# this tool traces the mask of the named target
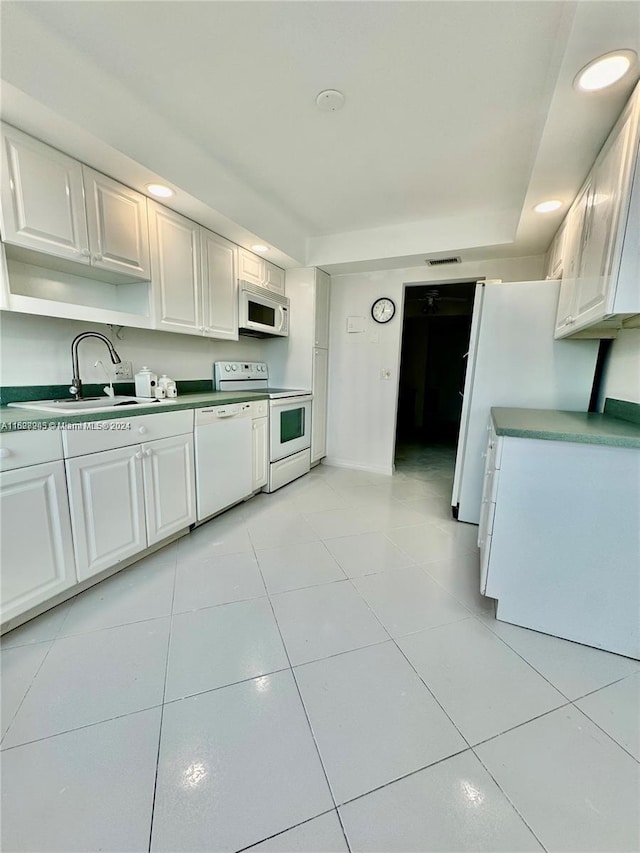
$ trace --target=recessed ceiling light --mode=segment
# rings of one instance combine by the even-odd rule
[[[173,190],[168,187],[164,185],[160,184],[151,183],[146,185],[148,192],[158,197],[165,198],[171,197],[175,194]]]
[[[255,252],[262,253],[269,251],[269,247],[265,245],[261,244],[256,244],[251,246],[251,250]]]
[[[336,111],[341,109],[344,105],[345,101],[345,97],[340,91],[329,89],[319,93],[316,98],[316,106],[322,111]]]
[[[614,84],[624,76],[637,58],[635,51],[626,49],[622,49],[605,54],[588,63],[576,76],[574,80],[574,86],[579,90],[588,92],[600,90]]]
[[[563,202],[559,200],[548,200],[538,204],[534,207],[534,211],[538,213],[546,213],[555,211],[562,207]]]

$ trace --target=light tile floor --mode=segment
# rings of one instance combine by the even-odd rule
[[[273,851],[304,853],[339,851],[635,851],[640,849],[640,663],[495,621],[492,603],[478,594],[477,528],[452,521],[449,506],[454,451],[437,448],[399,452],[394,478],[323,466],[273,495],[258,496],[2,639],[2,851],[15,851]]]

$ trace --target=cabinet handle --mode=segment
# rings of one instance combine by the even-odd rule
[[[143,457],[143,452],[141,449],[134,454],[134,457],[137,459],[142,459]]]
[[[0,448],[0,458],[7,458],[11,456],[12,455],[12,451],[10,449],[6,448]]]
[[[147,432],[147,427],[145,426],[140,426],[138,429],[139,434],[146,434]]]
[[[145,456],[149,457],[153,454],[153,450],[151,449],[147,449],[143,451]]]
[[[90,256],[90,252],[89,249],[85,248],[84,248],[80,250],[80,255],[83,257],[88,257]]]
[[[94,254],[93,256],[93,260],[97,262],[101,261],[103,258],[102,254]]]

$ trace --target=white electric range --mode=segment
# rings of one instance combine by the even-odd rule
[[[262,362],[215,362],[214,367],[214,389],[218,391],[257,391],[269,395],[269,477],[266,491],[272,492],[306,473],[310,470],[311,447],[311,411],[312,395],[310,390],[273,388],[269,384],[268,365]]]

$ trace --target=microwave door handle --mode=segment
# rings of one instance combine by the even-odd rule
[[[280,319],[278,329],[278,331],[282,331],[284,327],[285,323],[285,311],[283,307],[284,306],[278,306],[279,308],[279,313]]]

